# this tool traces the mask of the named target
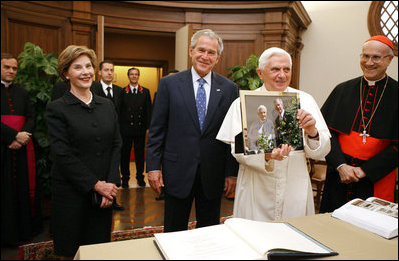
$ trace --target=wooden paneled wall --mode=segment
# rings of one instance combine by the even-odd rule
[[[226,68],[239,64],[244,64],[250,54],[260,55],[266,48],[274,46],[286,49],[293,56],[293,77],[291,86],[298,88],[299,78],[300,53],[303,46],[301,36],[311,21],[300,1],[125,1],[121,2],[117,1],[1,1],[1,50],[17,55],[22,51],[25,42],[29,41],[42,47],[46,53],[58,53],[70,44],[86,45],[91,48],[96,49],[97,16],[104,16],[104,58],[120,61],[142,61],[149,64],[164,64],[169,69],[173,69],[174,63],[174,33],[180,28],[187,24],[192,24],[194,31],[206,28],[214,30],[222,37],[225,47],[223,55],[215,70],[223,75],[228,75]]]

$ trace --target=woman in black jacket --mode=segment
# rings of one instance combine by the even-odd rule
[[[46,114],[49,138],[51,143],[51,151],[54,157],[54,163],[52,167],[52,225],[55,253],[65,257],[73,257],[80,245],[100,243],[110,241],[112,221],[112,202],[117,193],[117,187],[120,183],[120,177],[118,168],[120,156],[121,139],[118,127],[117,116],[114,106],[110,100],[93,94],[90,90],[97,61],[94,51],[84,46],[78,46],[70,45],[60,54],[58,68],[60,75],[70,88],[62,97],[48,104]],[[99,205],[93,204],[93,197],[96,193]]]

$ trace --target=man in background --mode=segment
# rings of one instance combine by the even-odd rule
[[[148,134],[148,129],[150,124],[152,107],[150,93],[148,89],[140,85],[139,82],[140,72],[138,68],[133,67],[128,70],[129,85],[125,87],[125,92],[122,98],[119,122],[123,144],[121,154],[121,160],[122,188],[129,188],[130,171],[129,167],[132,144],[133,143],[136,168],[136,177],[138,186],[143,187],[147,186],[144,180],[144,155],[146,135]]]
[[[17,73],[17,68],[18,64],[17,59],[10,54],[2,53],[1,56],[1,243],[5,245],[18,245],[29,239],[33,235],[41,229],[41,212],[40,203],[36,186],[36,169],[32,135],[35,125],[35,112],[30,100],[28,92],[24,89],[17,85],[12,83]]]
[[[105,60],[101,62],[100,61],[98,74],[100,78],[100,82],[93,82],[91,87],[91,91],[95,94],[103,97],[108,98],[112,101],[119,117],[122,98],[124,94],[123,88],[119,86],[112,83],[114,76],[114,62],[107,60]],[[120,211],[124,210],[124,207],[117,203],[117,199],[115,197],[112,206],[114,210],[120,210]],[[121,184],[115,184],[118,186]]]
[[[320,210],[321,213],[333,211],[354,198],[366,199],[372,196],[378,197],[392,202],[394,197],[396,174],[395,170],[398,166],[398,82],[388,76],[386,71],[393,58],[393,44],[386,36],[373,36],[364,43],[360,57],[360,66],[363,72],[363,76],[339,84],[328,97],[321,110],[332,134],[331,143],[331,151],[326,157],[328,168]]]

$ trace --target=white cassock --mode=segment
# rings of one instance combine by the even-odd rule
[[[318,106],[313,97],[305,92],[288,87],[285,92],[299,92],[301,108],[310,113],[316,119],[316,127],[319,133],[319,140],[308,139],[307,135],[303,135],[304,139],[304,150],[291,151],[288,158],[281,161],[271,160],[266,163],[263,152],[262,154],[245,155],[242,153],[234,153],[235,147],[235,136],[242,132],[240,98],[237,98],[232,104],[224,120],[216,138],[231,145],[232,154],[237,160],[240,165],[237,180],[234,205],[233,216],[236,217],[259,221],[268,221],[292,218],[315,214],[313,195],[311,183],[306,161],[306,157],[321,160],[330,152],[330,133]],[[254,91],[267,91],[265,87],[263,86]]]
[[[275,147],[276,146],[275,139],[275,132],[273,123],[270,119],[266,119],[263,123],[259,120],[255,122],[252,123],[249,129],[248,134],[248,146],[250,150],[252,150],[256,151],[259,149],[257,143],[258,140],[262,134],[269,134],[268,140],[272,140],[271,141]]]

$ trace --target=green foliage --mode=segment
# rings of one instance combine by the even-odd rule
[[[29,42],[25,43],[24,50],[18,55],[18,70],[15,82],[28,91],[30,96],[31,101],[36,111],[36,125],[33,134],[33,139],[35,143],[36,161],[37,173],[44,195],[50,195],[50,170],[51,164],[49,143],[47,133],[47,128],[44,116],[47,103],[50,101],[53,86],[59,79],[57,69],[58,62],[54,55],[55,54],[44,54],[41,48]]]
[[[266,134],[262,132],[260,137],[259,137],[257,141],[257,146],[258,144],[259,149],[263,149],[266,152],[270,152],[272,151],[274,147],[274,143],[272,138],[271,137],[270,138],[271,134]]]
[[[287,122],[284,120],[281,121],[279,126],[276,127],[276,130],[279,135],[282,139],[282,144],[287,144],[291,145],[296,148],[300,148],[303,147],[302,134],[301,130],[299,127],[299,122],[297,119],[298,100],[296,98],[292,98],[290,103],[285,106],[285,112],[287,115],[292,117],[287,117],[288,119],[291,118],[295,120]]]
[[[258,67],[258,63],[259,57],[254,55],[250,55],[250,56],[247,60],[245,65],[237,65],[226,69],[232,72],[228,74],[228,78],[229,78],[238,85],[241,90],[253,90],[259,88],[263,83],[256,71]]]

